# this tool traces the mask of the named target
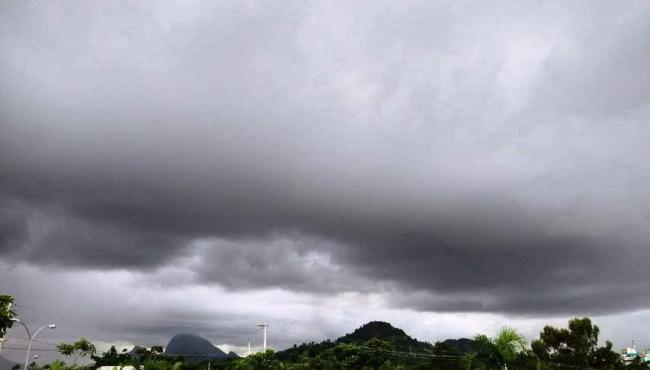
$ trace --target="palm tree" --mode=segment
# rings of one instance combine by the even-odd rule
[[[507,363],[512,362],[520,353],[525,352],[527,343],[524,337],[514,329],[505,327],[501,329],[496,338],[489,338],[484,335],[477,335],[474,339],[474,352],[468,354],[463,358],[463,362],[467,370],[471,370],[477,367],[483,367],[488,370],[507,370]]]

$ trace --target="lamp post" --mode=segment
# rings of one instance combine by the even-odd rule
[[[25,361],[24,370],[27,370],[29,363],[31,347],[34,340],[39,333],[45,328],[54,329],[56,328],[56,325],[54,324],[45,325],[41,327],[32,335],[31,334],[28,327],[21,321],[19,319],[15,318],[14,317],[13,321],[22,325],[25,329],[26,330],[29,341]]]

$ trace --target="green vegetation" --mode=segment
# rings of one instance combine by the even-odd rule
[[[14,322],[13,320],[16,315],[14,311],[12,311],[11,307],[14,301],[13,297],[6,295],[0,295],[0,338],[3,338],[7,330],[11,328]]]
[[[84,338],[80,338],[80,339],[73,343],[62,343],[57,346],[57,350],[62,354],[66,356],[72,356],[75,367],[77,365],[77,361],[79,357],[84,358],[94,355],[96,352],[96,348],[91,342]]]
[[[533,340],[529,348],[525,338],[514,328],[504,328],[493,338],[479,334],[472,339],[449,340],[434,344],[419,341],[409,336],[403,331],[384,322],[371,322],[334,341],[304,343],[279,352],[270,350],[245,357],[199,362],[187,361],[182,357],[164,356],[162,346],[153,346],[149,349],[138,347],[128,353],[120,353],[113,347],[101,355],[97,355],[95,346],[84,337],[73,343],[61,343],[57,347],[60,353],[74,358],[72,365],[57,360],[41,368],[52,370],[73,370],[90,369],[100,366],[133,366],[137,369],[152,370],[368,370],[528,370],[635,370],[649,369],[647,365],[637,360],[627,365],[623,363],[620,355],[612,349],[612,343],[607,341],[604,346],[598,346],[599,328],[588,318],[576,318],[569,321],[568,328],[543,327],[538,339]],[[15,314],[11,309],[12,297],[0,295],[0,334],[12,325]],[[78,366],[77,359],[89,357],[95,362],[93,366]],[[32,370],[41,369],[33,364]]]
[[[419,370],[429,369],[450,370],[622,370],[640,370],[647,367],[639,362],[625,366],[618,353],[614,352],[609,341],[603,347],[598,346],[598,328],[587,318],[577,318],[570,321],[567,329],[547,326],[532,343],[532,349],[517,330],[505,327],[493,338],[482,335],[475,336],[473,340],[447,341],[434,344],[419,341],[387,323],[381,322],[371,322],[334,341],[327,340],[319,343],[304,343],[279,352],[268,351],[237,359],[226,359],[200,363],[186,361],[181,357],[172,358],[163,355],[160,346],[155,346],[150,350],[140,349],[134,354],[119,354],[114,347],[102,355],[92,357],[97,366],[114,365],[124,365],[143,366],[145,370],[236,370]]]
[[[123,353],[118,353],[115,346],[111,346],[109,350],[101,355],[100,356],[94,355],[91,356],[91,359],[95,361],[95,367],[106,366],[112,366],[116,364],[125,364],[129,363],[131,356],[127,354]]]
[[[507,369],[507,363],[512,365],[520,363],[519,357],[530,355],[526,347],[527,343],[524,337],[514,329],[510,328],[503,328],[498,334],[496,338],[491,339],[484,335],[477,335],[474,339],[474,350],[464,355],[461,361],[466,370],[479,369]]]
[[[557,368],[568,370],[577,367],[596,369],[620,369],[624,367],[618,353],[612,351],[612,343],[607,341],[604,347],[597,347],[599,331],[598,326],[592,324],[590,318],[576,318],[569,321],[568,329],[564,328],[559,329],[548,326],[544,327],[539,339],[532,342],[532,349],[535,355],[544,363],[551,364]]]

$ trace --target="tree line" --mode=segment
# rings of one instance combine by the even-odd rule
[[[621,355],[612,349],[612,343],[607,340],[603,346],[599,345],[599,328],[588,317],[571,319],[566,328],[544,327],[537,338],[529,343],[520,332],[513,328],[502,328],[494,338],[479,333],[472,340],[469,349],[456,348],[444,342],[432,344],[418,341],[407,336],[404,332],[385,323],[364,327],[335,341],[304,343],[279,352],[269,350],[241,358],[205,361],[187,361],[181,356],[172,357],[164,355],[161,346],[154,346],[149,349],[141,348],[132,353],[118,352],[114,346],[100,355],[91,342],[83,338],[73,343],[60,343],[56,349],[69,360],[65,362],[60,360],[41,367],[33,364],[31,370],[79,370],[104,366],[133,366],[137,369],[152,370],[346,370],[418,370],[422,369],[451,370],[648,370],[648,366],[638,359],[628,364],[624,363]],[[0,337],[4,336],[13,323],[12,319],[16,315],[11,309],[12,297],[0,295]],[[79,365],[79,359],[92,360],[93,365]]]

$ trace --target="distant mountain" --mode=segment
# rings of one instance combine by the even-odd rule
[[[231,355],[224,352],[210,343],[208,340],[199,336],[190,334],[177,334],[170,340],[165,349],[164,354],[170,356],[182,356],[189,361],[204,361],[214,359],[221,359],[230,358]]]
[[[0,355],[0,370],[10,370],[16,366],[17,364],[7,359]]]
[[[135,345],[128,353],[130,355],[134,355],[136,356],[147,352],[148,351],[147,348],[139,345]]]
[[[474,341],[470,339],[464,338],[458,339],[448,339],[439,343],[457,352],[466,353],[471,351],[474,345]]]

